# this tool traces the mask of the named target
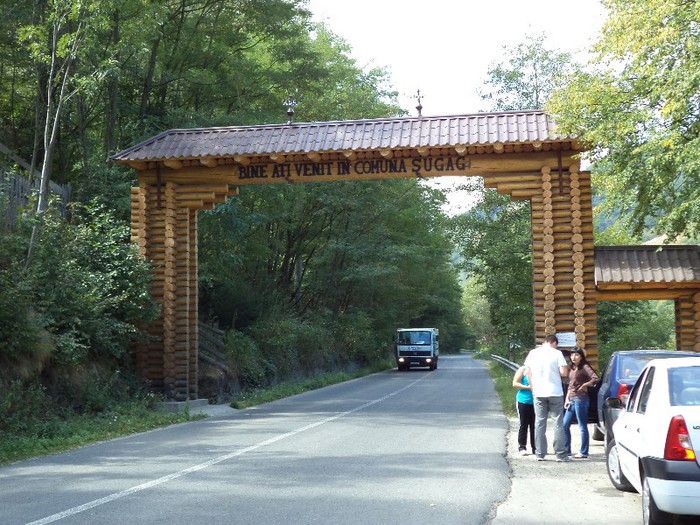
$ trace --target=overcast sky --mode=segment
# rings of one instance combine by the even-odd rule
[[[422,94],[423,116],[468,114],[486,109],[476,91],[486,78],[489,65],[502,60],[504,56],[503,46],[513,47],[524,42],[526,34],[535,37],[545,33],[547,48],[574,53],[582,52],[593,42],[605,18],[605,12],[599,0],[494,0],[488,1],[462,0],[435,0],[419,2],[415,0],[308,0],[308,6],[318,20],[325,22],[332,32],[346,40],[353,49],[352,55],[361,67],[386,67],[390,72],[394,89],[400,92],[400,104],[415,116],[417,101],[413,98],[419,88]]]

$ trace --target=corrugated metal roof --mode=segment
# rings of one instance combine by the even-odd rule
[[[197,158],[304,153],[396,148],[439,147],[464,145],[515,144],[571,141],[577,138],[555,134],[553,121],[543,111],[517,111],[440,117],[419,117],[252,126],[184,129],[168,130],[111,157],[117,162],[140,161],[181,160]]]
[[[700,246],[692,245],[682,245],[650,246],[601,246],[595,247],[595,277],[596,285],[618,283],[700,283]]]

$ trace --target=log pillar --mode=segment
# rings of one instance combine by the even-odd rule
[[[579,173],[578,164],[573,164],[567,169],[552,170],[546,165],[540,172],[540,190],[531,197],[533,264],[533,294],[535,309],[535,334],[538,342],[548,335],[560,332],[575,332],[577,345],[586,349],[588,360],[594,367],[597,363],[597,323],[594,272],[594,258],[590,175]]]
[[[676,346],[678,350],[682,350],[700,352],[700,291],[696,293],[676,299],[675,302],[675,312]]]
[[[137,374],[154,390],[163,393],[167,400],[182,401],[197,398],[197,270],[196,247],[197,242],[196,211],[180,203],[182,190],[173,181],[162,185],[141,184],[136,188],[132,188],[132,242],[136,243],[142,256],[151,263],[153,271],[151,285],[151,295],[161,308],[160,316],[149,328],[149,338],[136,347],[134,357]]]
[[[190,208],[189,213],[189,280],[189,382],[189,399],[198,399],[198,353],[199,349],[198,336],[198,322],[199,318],[198,309],[198,232],[197,211]]]

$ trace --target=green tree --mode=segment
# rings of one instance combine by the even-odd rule
[[[75,207],[73,224],[66,223],[51,209],[39,216],[33,216],[28,223],[21,222],[17,232],[0,232],[0,300],[2,323],[0,330],[0,390],[17,378],[32,382],[41,378],[52,387],[54,394],[69,396],[85,377],[81,373],[90,369],[112,371],[119,368],[127,376],[131,368],[130,348],[133,342],[143,337],[146,325],[155,318],[157,310],[150,297],[149,289],[150,269],[138,256],[135,249],[128,241],[129,228],[127,223],[116,220],[105,209],[92,207]],[[42,221],[37,238],[32,266],[28,269],[23,266],[25,246],[35,221]]]
[[[445,352],[461,348],[466,331],[461,317],[460,298],[461,292],[451,260],[451,244],[445,235],[446,219],[439,208],[445,198],[439,193],[410,180],[258,187],[247,189],[239,197],[203,216],[200,232],[219,232],[202,236],[200,253],[203,279],[202,310],[224,327],[238,330],[252,336],[261,352],[268,352],[265,362],[274,364],[274,374],[289,373],[289,351],[297,352],[315,340],[315,345],[299,363],[318,362],[332,367],[350,363],[364,364],[385,357],[393,330],[398,326],[432,325],[441,327]],[[309,338],[308,322],[327,329],[326,335]],[[294,345],[278,337],[304,336]],[[216,239],[228,239],[227,248],[222,250]]]
[[[680,0],[607,0],[609,16],[595,49],[597,54],[588,67],[572,76],[564,89],[558,91],[549,108],[563,131],[579,135],[591,148],[590,153],[605,199],[605,207],[618,210],[630,216],[633,232],[639,236],[651,223],[657,233],[665,233],[672,239],[681,234],[697,237],[700,230],[700,61],[700,3]]]
[[[544,34],[536,37],[528,35],[523,43],[519,44],[514,48],[502,47],[508,60],[492,64],[488,70],[484,89],[480,90],[482,100],[489,102],[489,111],[500,111],[542,109],[554,90],[572,69],[571,54],[558,52],[545,46],[546,40]]]
[[[531,247],[530,242],[530,209],[526,203],[512,201],[506,196],[499,195],[494,191],[487,191],[482,194],[478,203],[465,214],[456,218],[454,233],[463,261],[463,268],[470,277],[476,278],[482,287],[481,292],[488,302],[491,322],[499,340],[494,343],[509,348],[519,348],[530,347],[534,344]]]
[[[43,144],[43,159],[41,163],[41,186],[37,201],[37,210],[42,212],[46,209],[48,197],[48,184],[51,179],[53,167],[53,157],[57,144],[61,119],[71,98],[94,85],[103,73],[99,70],[80,71],[80,62],[89,49],[88,39],[92,36],[92,32],[99,29],[104,20],[99,2],[63,0],[51,0],[37,4],[39,10],[36,22],[21,27],[18,32],[20,43],[26,45],[29,49],[39,75],[36,112],[38,116],[36,120],[44,125],[39,135]]]
[[[484,345],[490,347],[495,346],[497,335],[490,319],[489,304],[485,296],[485,286],[478,276],[474,275],[466,279],[463,285],[463,309],[468,331],[472,337],[468,343],[467,348],[474,349],[479,345]]]
[[[511,201],[508,196],[501,196],[476,184],[467,184],[478,194],[476,206],[455,220],[454,237],[464,262],[463,267],[469,277],[479,283],[480,292],[488,303],[493,332],[482,334],[481,340],[496,347],[518,348],[529,347],[534,343],[531,251],[530,240],[530,208],[527,203]],[[534,37],[527,36],[525,42],[511,49],[505,48],[506,60],[492,65],[481,98],[489,103],[491,111],[541,109],[562,77],[566,75],[571,66],[570,54],[556,52],[546,47],[544,36]]]
[[[675,332],[674,328],[675,314],[673,301],[615,301],[617,302],[598,302],[599,357],[601,370],[608,360],[612,352],[619,350],[650,349],[670,349],[675,348]]]

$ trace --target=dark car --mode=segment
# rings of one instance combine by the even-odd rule
[[[667,350],[631,350],[629,351],[617,351],[612,354],[597,386],[596,406],[597,418],[592,435],[593,439],[610,442],[612,435],[612,426],[625,406],[630,393],[640,374],[647,362],[653,359],[690,356],[697,356],[698,354],[694,352]],[[606,405],[605,401],[609,398],[619,398],[621,402],[617,409]]]

